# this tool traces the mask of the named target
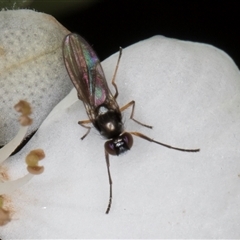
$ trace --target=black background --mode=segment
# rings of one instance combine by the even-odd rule
[[[239,23],[240,7],[240,1],[206,1],[195,0],[197,1],[171,0],[166,1],[158,0],[104,0],[95,4],[83,11],[77,8],[72,11],[56,16],[57,20],[72,32],[76,32],[83,36],[93,47],[102,61],[113,53],[117,52],[120,46],[125,47],[144,39],[157,35],[163,35],[167,37],[199,42],[211,44],[227,52],[234,60],[239,68],[240,64],[240,28]]]

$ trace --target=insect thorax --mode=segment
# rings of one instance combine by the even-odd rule
[[[120,112],[114,109],[108,109],[106,106],[102,105],[98,107],[97,112],[97,117],[94,123],[94,124],[96,128],[100,133],[100,134],[108,139],[117,137],[123,132],[123,128],[122,117]]]

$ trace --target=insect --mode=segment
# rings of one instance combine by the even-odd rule
[[[112,81],[112,84],[115,89],[115,94],[113,95],[109,89],[104,74],[100,61],[96,54],[89,44],[79,34],[71,33],[66,36],[63,42],[63,57],[65,65],[71,80],[77,91],[78,97],[84,104],[89,119],[77,122],[83,127],[87,129],[87,132],[81,137],[82,141],[90,132],[91,128],[88,124],[92,123],[102,136],[108,139],[104,145],[106,162],[110,188],[109,193],[109,199],[106,211],[107,215],[110,210],[112,202],[112,181],[110,169],[109,155],[119,155],[128,150],[130,150],[133,144],[133,135],[154,143],[176,150],[188,152],[197,152],[201,149],[184,149],[171,146],[154,140],[139,132],[125,132],[121,112],[130,107],[132,108],[130,119],[143,126],[148,128],[152,128],[151,126],[141,123],[134,118],[135,101],[131,101],[121,108],[120,109],[116,100],[118,96],[118,89],[115,80],[122,52],[122,48],[121,48]]]

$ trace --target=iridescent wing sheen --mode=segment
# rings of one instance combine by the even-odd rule
[[[108,87],[101,64],[96,54],[89,44],[81,36],[77,34],[71,33],[64,38],[63,45],[63,56],[65,64],[67,70],[71,80],[77,90],[79,99],[83,101],[89,117],[92,121],[96,116],[95,109],[100,105],[104,104],[110,107],[112,105],[112,109],[118,108],[118,106]]]

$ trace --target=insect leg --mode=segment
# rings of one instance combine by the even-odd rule
[[[89,120],[83,120],[81,121],[80,121],[77,123],[83,127],[88,129],[86,133],[87,134],[84,134],[81,138],[82,141],[89,133],[91,129],[91,127],[84,125],[87,124],[91,123],[91,121]]]
[[[135,102],[134,100],[130,102],[124,106],[120,108],[120,110],[121,112],[125,110],[129,107],[132,106],[132,110],[130,118],[131,119],[137,123],[145,127],[153,129],[152,128],[152,126],[147,125],[140,122],[133,118],[135,106]]]
[[[117,86],[115,82],[115,80],[117,72],[121,57],[122,53],[122,49],[120,46],[119,51],[119,55],[117,63],[113,77],[112,81],[112,85],[114,86],[116,92],[115,93],[114,98],[116,99],[118,95],[118,91]]]
[[[105,213],[108,214],[110,210],[112,201],[112,181],[110,171],[110,164],[109,159],[109,155],[105,150],[105,155],[107,168],[109,181],[110,189],[109,201],[107,209]]]
[[[171,146],[160,142],[156,141],[141,133],[137,132],[129,132],[132,134],[136,136],[144,139],[150,142],[154,142],[155,143],[171,149],[180,150],[178,151],[193,152],[198,152],[201,150],[199,149],[185,149],[174,147]]]

